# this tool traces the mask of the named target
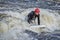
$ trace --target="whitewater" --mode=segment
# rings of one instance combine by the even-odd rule
[[[51,33],[57,30],[60,30],[60,17],[59,19],[60,15],[58,13],[52,10],[48,9],[44,9],[40,8],[41,12],[40,13],[40,21],[41,25],[45,25],[45,27],[44,28],[40,27],[42,28],[38,27],[30,27],[31,24],[28,23],[26,19],[28,14],[29,13],[35,9],[36,8],[27,8],[29,9],[24,9],[23,13],[22,11],[21,13],[16,11],[17,12],[13,11],[8,11],[0,12],[0,16],[1,14],[0,18],[1,22],[0,20],[0,36],[1,34],[0,39],[3,40],[39,40],[30,36],[28,36],[30,35],[25,32],[26,31],[30,31],[34,32],[38,34],[40,34],[42,32],[51,32]],[[32,32],[28,32],[30,33]],[[37,25],[37,24],[36,23],[36,25]],[[33,34],[33,35],[34,35],[35,34]],[[31,34],[31,35],[32,35],[32,34]]]
[[[1,5],[0,10],[0,40],[60,40],[60,15],[57,11],[56,13],[57,10],[51,10],[51,8],[54,9],[59,9],[58,5],[54,6],[52,5],[56,5],[49,2],[39,1],[40,2],[35,2],[35,0],[31,0],[27,1],[29,0],[23,0],[26,2],[24,2],[21,0],[12,0],[14,1],[10,0],[6,0],[8,1],[4,0],[6,1],[0,3],[0,7]],[[29,12],[34,11],[35,7],[39,7],[40,9],[40,24],[42,25],[38,26],[37,23],[37,19],[36,21],[36,25],[35,23],[33,24],[29,24],[27,21],[27,17],[28,13],[31,13]],[[45,3],[48,3],[50,5],[51,3],[52,6],[49,6]]]

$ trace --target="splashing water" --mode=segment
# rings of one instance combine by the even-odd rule
[[[4,37],[3,36],[4,40],[32,40],[34,38],[30,38],[28,34],[24,33],[24,30],[29,29],[30,29],[30,23],[29,25],[25,19],[29,12],[31,12],[31,11],[35,9],[33,8],[28,8],[30,9],[25,9],[25,11],[21,12],[23,13],[9,11],[2,12],[1,16],[0,17],[3,18],[0,22],[0,32],[5,34],[3,35]],[[50,32],[60,29],[59,25],[60,27],[60,17],[59,19],[60,15],[57,13],[52,13],[48,11],[50,10],[44,9],[39,9],[41,10],[40,17],[41,25],[46,25],[45,29],[43,28],[44,29],[36,28],[34,29],[33,27],[31,31],[33,30],[37,32],[38,33],[43,32],[41,31],[45,32],[43,31],[48,32]],[[36,38],[36,40],[37,40],[37,39]]]

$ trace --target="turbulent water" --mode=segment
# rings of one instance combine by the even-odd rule
[[[40,10],[40,21],[41,25],[45,25],[45,27],[43,28],[35,27],[37,28],[33,27],[30,27],[31,24],[28,23],[26,19],[28,14],[29,13],[36,8],[33,7],[32,9],[31,7],[24,9],[26,8],[22,8],[20,7],[21,5],[20,6],[16,5],[16,6],[12,4],[10,4],[9,5],[10,6],[6,6],[9,4],[6,4],[7,5],[5,5],[2,7],[0,7],[0,11],[1,9],[0,14],[0,40],[60,40],[60,15],[56,12],[54,11],[56,10],[46,9],[40,8],[41,12]],[[22,3],[22,5],[23,5],[23,4]],[[36,23],[36,25],[37,25],[37,24]]]

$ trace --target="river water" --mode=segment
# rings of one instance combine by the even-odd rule
[[[60,40],[60,16],[58,12],[55,11],[57,10],[52,10],[45,7],[48,5],[41,4],[43,6],[44,5],[44,7],[40,7],[40,4],[39,3],[41,2],[36,2],[36,4],[34,0],[34,3],[29,2],[29,3],[30,4],[26,5],[28,2],[25,3],[25,2],[18,3],[16,2],[17,3],[9,2],[5,4],[5,2],[2,6],[1,4],[2,7],[0,7],[0,40]],[[40,19],[41,25],[45,25],[45,28],[36,28],[38,27],[34,28],[32,28],[34,27],[30,28],[30,24],[28,23],[26,19],[29,12],[30,13],[33,9],[34,11],[35,7],[36,7],[39,6],[41,11],[40,14]],[[37,4],[38,4],[38,5],[37,6]],[[30,31],[30,29],[31,29],[31,30]]]

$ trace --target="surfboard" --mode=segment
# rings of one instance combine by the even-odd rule
[[[33,25],[29,27],[34,27],[35,29],[35,27],[39,28],[46,27],[46,25]]]
[[[25,29],[38,33],[40,33],[41,31],[45,31],[43,29],[47,28],[46,27],[46,25],[29,25],[31,26]]]

